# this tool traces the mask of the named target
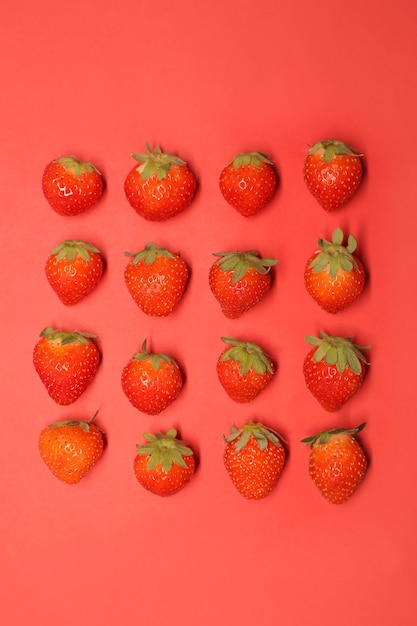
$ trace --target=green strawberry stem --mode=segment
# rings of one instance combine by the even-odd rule
[[[352,342],[352,337],[345,338],[336,336],[332,336],[322,331],[319,338],[308,334],[305,339],[310,345],[317,348],[313,356],[314,361],[317,362],[324,360],[327,365],[335,365],[341,375],[348,366],[356,375],[360,375],[362,371],[362,363],[369,364],[361,351],[371,348],[368,346],[360,346]]]
[[[178,157],[168,153],[164,153],[159,146],[155,146],[152,150],[148,142],[145,143],[146,153],[132,153],[132,157],[140,163],[138,170],[140,173],[140,179],[145,180],[154,174],[160,180],[165,179],[173,164],[180,166],[185,166],[187,163]]]
[[[152,242],[146,245],[144,249],[136,252],[135,253],[125,252],[125,256],[132,257],[131,265],[135,265],[143,260],[146,265],[152,265],[156,260],[158,256],[162,256],[169,259],[175,257],[172,253],[166,249],[158,246]]]
[[[311,436],[302,439],[301,442],[309,444],[312,446],[316,443],[320,444],[324,444],[328,442],[331,436],[345,433],[349,435],[354,436],[362,430],[365,427],[366,423],[365,421],[355,428],[351,429],[340,428],[322,431]]]
[[[240,364],[240,371],[243,377],[252,369],[259,374],[262,375],[266,373],[266,370],[273,374],[273,369],[271,365],[270,360],[264,351],[256,344],[252,342],[245,342],[229,337],[221,337],[221,340],[225,343],[231,346],[231,348],[225,351],[220,359],[223,361],[230,359]]]
[[[40,337],[44,337],[52,341],[58,341],[61,345],[65,345],[77,341],[87,346],[89,339],[93,339],[97,337],[97,335],[85,332],[76,331],[68,332],[54,329],[50,327],[46,327],[40,334]]]
[[[282,445],[282,439],[280,435],[274,431],[260,423],[249,421],[240,428],[232,425],[230,434],[227,436],[223,436],[225,442],[230,443],[235,441],[234,452],[239,453],[248,443],[251,437],[254,437],[260,450],[265,450],[268,446],[268,441],[278,447]]]
[[[72,239],[74,240],[65,240],[54,247],[50,254],[57,255],[56,262],[58,262],[64,258],[65,258],[69,261],[73,261],[77,255],[81,256],[87,263],[90,259],[89,252],[101,253],[96,247],[89,243],[79,240]]]
[[[92,163],[88,162],[78,161],[75,157],[71,156],[63,156],[55,160],[55,162],[63,165],[67,169],[74,173],[78,177],[82,176],[85,173],[91,173],[95,172],[100,173],[96,167]]]
[[[354,156],[364,156],[358,152],[348,145],[340,140],[331,139],[329,140],[325,140],[319,141],[312,145],[309,150],[308,154],[312,155],[315,154],[321,154],[323,157],[326,163],[330,162],[335,156],[347,155]]]
[[[257,271],[261,274],[267,274],[273,266],[277,264],[279,260],[272,258],[261,258],[258,252],[254,250],[248,250],[250,251],[241,252],[237,251],[213,253],[213,255],[220,258],[215,262],[220,265],[222,271],[233,273],[233,282],[236,283],[243,278],[249,269],[253,269]]]
[[[227,166],[233,164],[234,169],[238,169],[242,166],[246,166],[251,165],[255,167],[260,167],[262,163],[267,163],[273,166],[273,163],[268,157],[265,153],[255,151],[253,152],[246,152],[240,153],[234,156],[226,165]]]
[[[148,433],[144,433],[144,437],[147,442],[146,444],[137,445],[136,450],[138,455],[150,456],[147,466],[148,471],[150,471],[160,464],[165,472],[169,472],[174,463],[186,469],[187,465],[184,460],[184,457],[193,455],[193,450],[183,442],[177,438],[177,432],[175,428],[170,428],[164,435],[161,431],[155,434]]]
[[[330,242],[322,238],[318,239],[319,252],[311,262],[309,266],[315,274],[321,272],[328,268],[331,277],[334,278],[340,269],[347,271],[351,271],[354,267],[357,271],[359,269],[358,265],[353,255],[357,247],[357,240],[350,234],[348,238],[347,246],[343,245],[344,236],[343,232],[340,228],[336,228],[333,232],[332,237],[332,241]]]
[[[132,360],[142,361],[150,359],[153,366],[156,371],[158,370],[160,366],[162,361],[168,363],[172,363],[177,365],[176,361],[169,355],[165,353],[153,353],[147,350],[147,339],[145,339],[142,344],[141,351],[134,354]]]
[[[63,420],[55,422],[49,425],[48,428],[56,428],[62,426],[80,427],[84,432],[88,432],[90,430],[90,426],[95,419],[99,411],[97,409],[93,416],[88,420]],[[96,428],[102,432],[102,429],[95,425]]]

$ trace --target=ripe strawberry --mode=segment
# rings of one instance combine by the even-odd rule
[[[133,253],[125,252],[126,256],[132,257],[124,272],[125,283],[134,300],[144,313],[151,316],[165,317],[172,313],[178,304],[183,294],[188,278],[188,269],[186,264],[180,256],[161,247],[157,247],[155,243],[148,243],[143,250]]]
[[[210,268],[209,277],[209,284],[212,292],[220,304],[222,312],[228,318],[232,319],[237,318],[257,304],[264,298],[271,288],[271,282],[270,269],[278,262],[274,258],[260,258],[257,251],[251,250],[244,252],[225,252],[217,253],[213,255],[219,257]]]
[[[50,397],[59,405],[68,405],[76,401],[81,394],[86,390],[97,371],[100,359],[98,349],[92,340],[96,336],[88,333],[82,333],[78,331],[67,332],[46,327],[40,334],[41,338],[35,346],[33,356],[34,366]]]
[[[177,431],[173,427],[164,434],[159,432],[155,435],[150,433],[144,433],[144,437],[147,443],[136,446],[137,455],[134,460],[134,473],[139,483],[147,490],[159,496],[167,496],[172,495],[184,488],[194,475],[195,471],[195,460],[193,450],[182,441],[177,438]]]
[[[304,280],[307,291],[322,308],[331,313],[336,313],[346,308],[356,300],[363,291],[365,283],[365,272],[361,261],[353,254],[357,246],[356,239],[351,235],[349,236],[347,246],[343,246],[344,233],[340,228],[336,228],[333,233],[331,242],[324,239],[318,239],[318,251],[308,259],[304,273]]]
[[[184,161],[178,157],[162,152],[158,145],[153,150],[146,143],[146,153],[142,154],[132,153],[133,158],[140,163],[130,171],[125,181],[124,188],[128,201],[140,216],[150,221],[164,221],[177,215],[189,206],[194,196],[196,188],[196,179]]]
[[[362,179],[362,170],[361,155],[344,143],[338,140],[324,140],[316,143],[311,147],[304,163],[304,181],[309,190],[324,209],[330,212],[344,205],[353,195],[357,189]]]
[[[239,429],[232,425],[230,436],[224,437],[226,444],[224,455],[224,464],[229,475],[238,492],[247,499],[260,499],[266,497],[274,487],[283,470],[286,456],[280,435],[259,423],[254,423],[250,421]]]
[[[52,288],[65,305],[73,305],[79,302],[95,288],[102,277],[103,269],[103,261],[99,250],[91,244],[78,240],[66,240],[57,245],[51,252],[46,262],[45,271],[47,279]]]
[[[39,450],[42,459],[55,477],[67,484],[76,484],[93,468],[102,455],[104,449],[103,432],[91,421],[81,421],[70,420],[53,423],[41,431],[39,439]]]
[[[68,216],[74,216],[83,213],[98,202],[103,192],[103,181],[101,173],[91,163],[79,161],[71,156],[63,156],[53,161],[46,166],[42,179],[42,188],[44,196],[54,211],[61,215]]]
[[[265,388],[269,383],[274,375],[275,371],[274,364],[270,356],[265,353],[257,344],[250,342],[245,342],[227,337],[222,337],[222,341],[230,346],[224,350],[217,361],[217,372],[219,380],[226,392],[235,402],[244,403],[249,402],[256,398]]]
[[[140,353],[135,353],[124,369],[122,375],[122,387],[125,394],[134,407],[141,411],[150,415],[156,415],[168,407],[177,397],[183,387],[183,379],[179,366],[171,356],[163,353],[152,353],[147,351],[145,339]]]
[[[253,215],[258,212],[269,203],[277,187],[277,176],[272,162],[265,154],[258,152],[249,152],[236,155],[222,170],[219,181],[220,189],[226,201],[240,213],[246,217]]]
[[[311,445],[309,464],[309,473],[314,483],[324,498],[334,504],[341,504],[346,502],[356,490],[366,473],[367,469],[367,460],[363,448],[355,436],[364,428],[365,422],[353,429],[335,429],[322,432],[302,440],[302,441]]]
[[[314,347],[307,355],[304,361],[303,368],[304,377],[308,388],[324,409],[328,411],[336,411],[348,401],[359,389],[363,382],[368,364],[361,351],[370,347],[368,346],[359,346],[353,343],[351,337],[345,338],[334,336],[321,332],[319,338],[312,336],[307,336],[306,341]]]

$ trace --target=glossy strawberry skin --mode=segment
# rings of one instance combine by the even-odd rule
[[[103,454],[104,447],[103,432],[92,423],[69,421],[50,425],[41,431],[39,439],[39,451],[42,459],[54,476],[66,484],[77,484],[94,467]]]
[[[267,205],[271,200],[275,192],[277,185],[277,177],[274,168],[270,162],[258,161],[256,165],[251,162],[237,166],[235,164],[236,158],[224,167],[220,175],[219,184],[221,192],[226,201],[242,215],[248,217],[257,213]]]
[[[185,468],[174,463],[168,472],[159,463],[154,469],[148,470],[147,467],[149,457],[141,455],[137,455],[134,460],[134,472],[137,480],[146,490],[160,496],[168,496],[176,494],[186,486],[194,476],[195,470],[195,460],[194,456],[190,456],[184,457]]]
[[[233,280],[232,272],[226,272],[214,263],[210,269],[209,278],[209,285],[215,297],[220,304],[222,311],[226,318],[233,319],[241,316],[263,300],[271,288],[271,278],[270,274],[262,274],[251,268],[247,272],[244,278],[235,283]]]
[[[60,157],[47,165],[42,175],[42,188],[44,196],[53,210],[61,216],[75,216],[84,213],[99,201],[103,193],[103,180],[99,171],[91,164],[78,161],[72,157]]]
[[[239,360],[229,359],[230,347],[224,350],[220,355],[217,362],[216,369],[219,380],[222,386],[231,399],[239,403],[245,403],[253,401],[267,386],[272,379],[275,373],[275,366],[272,359],[264,353],[262,353],[263,358],[268,364],[261,373],[257,371],[254,367],[249,367],[248,371],[242,370],[242,364]]]

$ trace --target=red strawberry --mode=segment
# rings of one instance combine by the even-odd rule
[[[57,245],[51,252],[45,267],[46,276],[49,283],[62,302],[66,305],[73,305],[79,302],[95,288],[102,277],[103,269],[103,261],[99,250],[91,244],[77,240],[66,240]]]
[[[244,252],[223,252],[213,254],[219,257],[210,268],[209,277],[209,284],[212,292],[220,304],[223,314],[228,318],[232,319],[237,318],[257,304],[264,298],[271,288],[271,282],[270,269],[278,262],[274,258],[260,258],[257,251],[251,250]]]
[[[315,143],[310,149],[304,165],[304,181],[309,190],[324,209],[330,212],[344,205],[353,195],[357,189],[362,179],[362,170],[361,155],[344,143],[338,140],[325,140]]]
[[[127,198],[131,206],[136,210],[139,215],[148,220],[155,221],[164,221],[177,215],[189,206],[194,196],[196,188],[196,179],[184,161],[178,157],[162,152],[158,145],[151,151],[150,145],[146,144],[147,153],[141,154],[132,153],[133,158],[140,163],[130,171],[125,181],[124,187]]]
[[[353,254],[357,246],[356,239],[351,235],[349,236],[347,246],[343,246],[344,235],[340,228],[336,228],[333,233],[331,242],[324,239],[318,239],[318,250],[307,262],[304,274],[305,285],[308,292],[321,307],[331,313],[336,313],[346,308],[356,300],[363,291],[365,283],[365,272],[361,261]]]
[[[141,352],[135,353],[124,369],[122,375],[122,388],[127,397],[134,407],[141,411],[150,415],[156,415],[168,407],[177,397],[183,387],[183,379],[179,366],[171,356],[163,353],[152,353],[147,351],[145,339],[143,343]]]
[[[265,497],[271,492],[283,470],[286,456],[281,437],[270,429],[259,423],[248,422],[239,429],[232,426],[230,435],[225,437],[226,445],[224,453],[224,463],[227,471],[234,485],[240,494],[248,499],[260,499]]]
[[[102,431],[90,421],[81,421],[70,420],[53,423],[41,431],[39,439],[39,450],[42,459],[55,477],[67,484],[76,484],[92,469],[103,454],[104,444]]]
[[[34,366],[49,395],[57,404],[68,405],[76,401],[81,394],[86,390],[95,375],[99,365],[99,351],[92,340],[96,335],[76,331],[67,332],[46,327],[40,334],[41,338],[34,348],[33,359]]]
[[[45,168],[42,179],[42,187],[44,196],[54,211],[61,215],[68,216],[74,216],[83,213],[98,202],[103,192],[103,181],[101,173],[91,163],[79,161],[71,156],[63,156],[49,163]]]
[[[172,313],[178,304],[183,294],[188,278],[188,269],[186,264],[180,256],[161,247],[157,247],[155,243],[148,243],[144,250],[133,253],[125,252],[126,256],[132,257],[124,272],[125,283],[134,300],[144,313],[151,316],[165,317]]]
[[[312,336],[307,336],[305,341],[314,346],[304,359],[303,371],[307,387],[325,410],[330,411],[335,411],[342,407],[359,389],[363,382],[368,364],[361,351],[370,347],[368,346],[359,346],[353,343],[351,337],[345,338],[334,336],[321,332],[319,338]]]
[[[217,372],[219,380],[226,392],[235,402],[244,403],[249,402],[256,398],[265,388],[271,380],[275,372],[274,364],[270,356],[265,353],[257,344],[250,342],[244,342],[228,337],[222,337],[222,341],[229,345],[222,353],[219,358],[217,364]]]
[[[155,435],[145,432],[144,437],[147,443],[136,446],[137,454],[134,461],[134,473],[139,483],[147,490],[159,496],[168,496],[176,493],[185,487],[194,475],[195,471],[195,460],[193,450],[182,441],[176,438],[177,432],[173,427],[164,434],[159,432]]]
[[[310,476],[324,498],[334,504],[341,504],[346,502],[356,490],[366,473],[367,469],[367,460],[363,449],[355,435],[365,427],[364,422],[355,429],[336,429],[322,432],[302,440],[311,446],[309,465]]]
[[[219,181],[220,189],[226,201],[245,217],[252,216],[269,203],[277,188],[277,177],[273,164],[265,154],[258,152],[249,152],[236,155],[222,170]]]

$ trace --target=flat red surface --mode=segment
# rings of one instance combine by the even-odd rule
[[[413,626],[416,622],[416,529],[415,310],[415,183],[417,14],[412,0],[333,3],[226,0],[220,3],[75,2],[65,4],[48,1],[37,3],[6,3],[0,10],[2,140],[0,154],[2,340],[0,366],[1,403],[0,506],[1,559],[0,612],[4,626],[130,624],[310,626]],[[131,151],[142,151],[146,140],[187,160],[200,182],[192,207],[170,222],[146,223],[127,204],[122,185],[132,165]],[[32,367],[32,349],[45,325],[96,332],[104,361],[93,384],[74,405],[62,409],[50,399]],[[325,413],[305,387],[301,366],[308,348],[303,336],[321,332],[353,336],[359,344],[371,344],[369,375],[361,391],[337,414]],[[276,490],[262,502],[247,502],[236,492],[224,470],[222,434],[251,418],[279,430],[288,442],[290,458]],[[336,317],[321,311],[304,290],[303,269],[320,236],[329,238],[336,225],[357,236],[359,254],[370,274],[362,299]],[[299,440],[323,428],[355,425],[368,422],[361,436],[370,460],[368,476],[348,504],[334,507],[321,498],[308,476],[308,451]],[[168,319],[147,318],[135,305],[123,284],[124,252],[138,250],[151,240],[180,251],[192,272],[181,307]],[[207,278],[214,251],[251,248],[278,259],[273,290],[263,303],[238,320],[226,320],[210,292]],[[48,423],[64,418],[87,418],[96,412],[109,441],[103,459],[79,486],[61,485],[44,466],[37,451],[38,432]],[[307,145],[329,136],[345,140],[365,153],[366,175],[358,193],[346,207],[332,214],[324,213],[303,185],[302,167]],[[142,432],[173,427],[195,448],[200,463],[195,479],[180,494],[164,500],[142,490],[132,472],[135,444],[142,441]],[[146,337],[153,350],[170,352],[183,365],[187,383],[176,403],[155,419],[141,414],[129,404],[121,389],[121,370]],[[60,218],[44,201],[40,183],[44,165],[54,158],[69,153],[94,162],[106,178],[106,193],[98,206],[78,218]],[[245,220],[224,202],[218,188],[218,176],[227,159],[244,150],[263,150],[275,161],[281,182],[273,202],[261,214]],[[278,360],[278,374],[269,388],[250,405],[236,405],[223,391],[214,372],[223,334],[260,343]],[[99,247],[106,259],[106,275],[97,290],[81,304],[67,309],[45,281],[44,266],[49,250],[66,238],[86,239]]]

